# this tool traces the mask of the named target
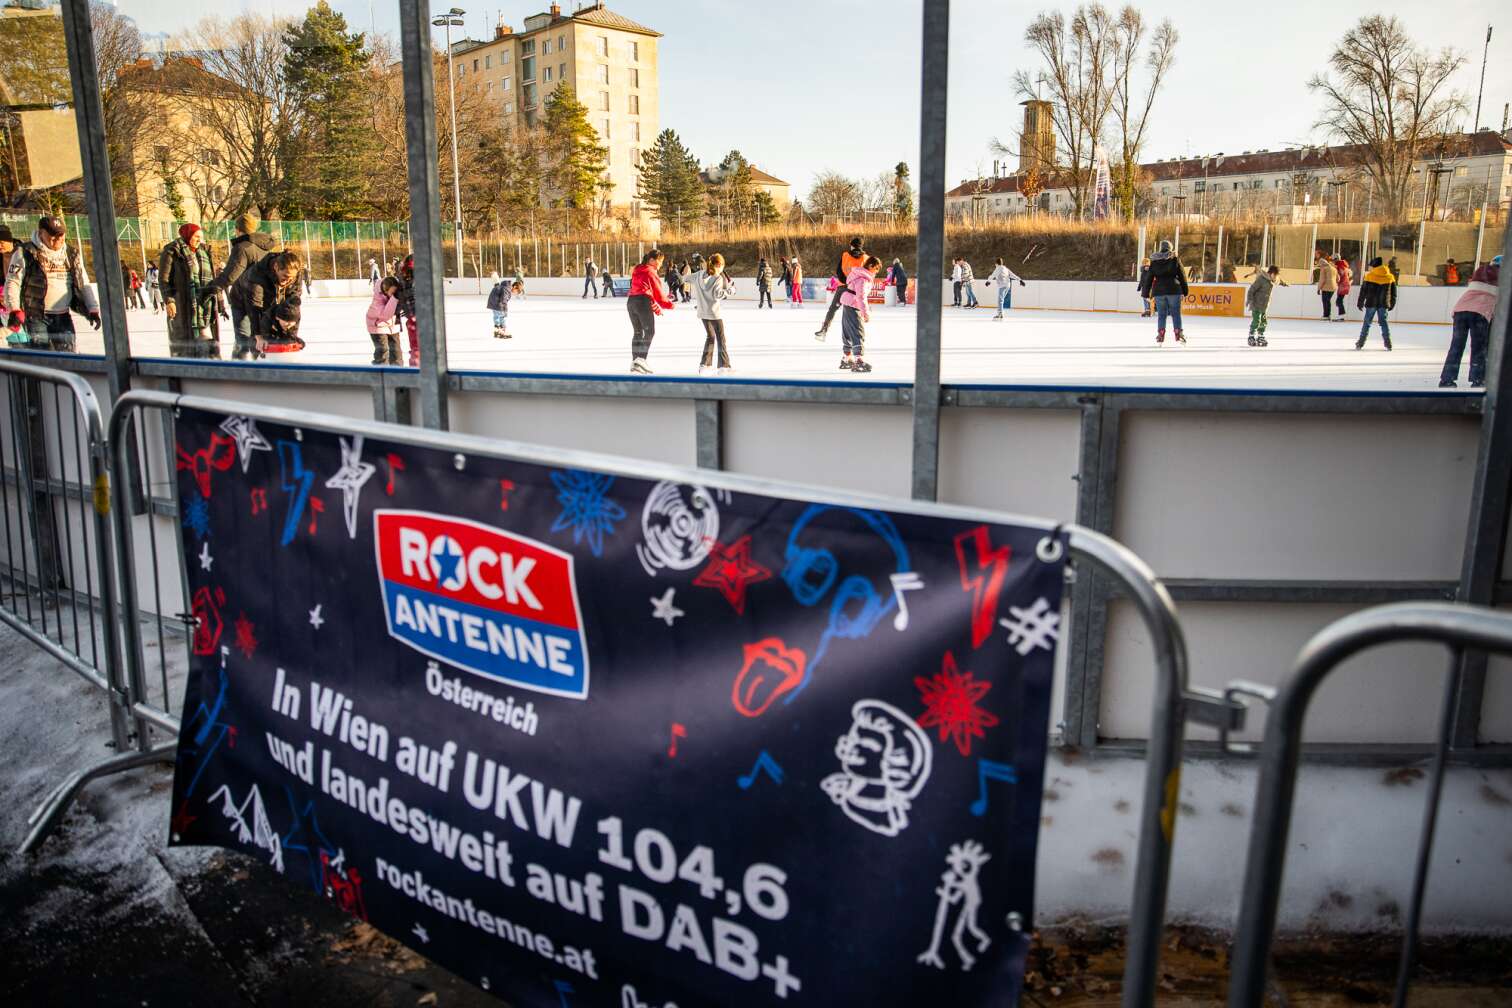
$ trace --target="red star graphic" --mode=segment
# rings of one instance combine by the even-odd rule
[[[914,684],[919,689],[926,710],[916,721],[923,728],[939,727],[941,742],[949,738],[963,755],[969,756],[973,737],[984,737],[984,729],[999,724],[999,717],[979,707],[978,703],[993,686],[989,681],[975,681],[972,671],[961,673],[958,669],[953,654],[947,651],[944,657],[942,671],[930,679],[915,677]]]
[[[749,584],[770,579],[773,572],[751,560],[750,555],[751,536],[747,534],[728,547],[712,541],[709,563],[694,580],[694,585],[717,588],[738,614],[744,615],[746,589]]]
[[[171,832],[177,835],[181,835],[188,831],[189,824],[199,818],[188,813],[188,802],[185,800],[173,817],[171,823]]]

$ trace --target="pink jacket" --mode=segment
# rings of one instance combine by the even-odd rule
[[[366,314],[367,331],[371,334],[397,334],[397,325],[393,322],[398,306],[397,299],[383,292],[381,285],[375,283],[373,297]]]
[[[1493,314],[1497,296],[1497,286],[1499,278],[1499,267],[1486,263],[1476,270],[1466,291],[1457,301],[1453,309],[1455,313],[1465,311],[1478,313],[1489,321]]]
[[[845,292],[841,296],[841,305],[859,310],[864,321],[869,321],[869,313],[867,298],[872,282],[872,273],[861,267],[854,267],[848,272]]]

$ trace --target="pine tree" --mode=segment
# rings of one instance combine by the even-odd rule
[[[608,169],[608,149],[599,143],[600,138],[588,119],[588,110],[576,97],[571,86],[562,83],[546,100],[543,126],[546,150],[544,172],[547,184],[556,194],[561,206],[578,210],[593,210],[600,181]]]
[[[910,171],[906,162],[900,162],[895,166],[894,177],[894,186],[893,209],[899,220],[908,220],[912,218],[915,210],[913,196],[909,181]]]
[[[753,220],[760,227],[765,227],[777,223],[780,219],[780,213],[770,192],[762,190],[756,193],[753,203]]]
[[[345,18],[321,0],[284,34],[288,49],[284,62],[284,77],[291,96],[290,107],[299,110],[300,121],[291,138],[288,164],[290,204],[295,209],[315,218],[342,218],[358,215],[365,208],[363,196],[369,181],[367,172],[373,141],[359,111],[364,107],[364,72],[368,60],[363,33],[348,33]]]
[[[703,210],[704,194],[696,160],[683,144],[675,130],[664,129],[649,148],[642,152],[637,181],[637,197],[651,207],[657,220],[672,231],[694,220]]]
[[[720,181],[714,189],[724,215],[737,226],[749,223],[755,218],[754,201],[756,192],[750,162],[737,150],[731,150],[719,164]]]

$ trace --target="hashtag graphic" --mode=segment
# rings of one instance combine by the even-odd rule
[[[1030,608],[1008,607],[1012,619],[1005,618],[998,621],[1008,632],[1008,643],[1014,646],[1021,656],[1026,656],[1036,648],[1051,650],[1059,635],[1058,627],[1060,620],[1059,613],[1049,611],[1049,603],[1042,596]]]

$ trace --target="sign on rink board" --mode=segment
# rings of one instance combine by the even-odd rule
[[[184,409],[175,422],[184,543],[196,625],[174,791],[171,842],[237,848],[508,1002],[523,1006],[1004,1004],[1018,995],[1033,888],[1052,665],[1058,637],[1064,562],[1037,556],[1044,529],[735,491],[701,484],[472,456],[459,469],[453,452]]]

